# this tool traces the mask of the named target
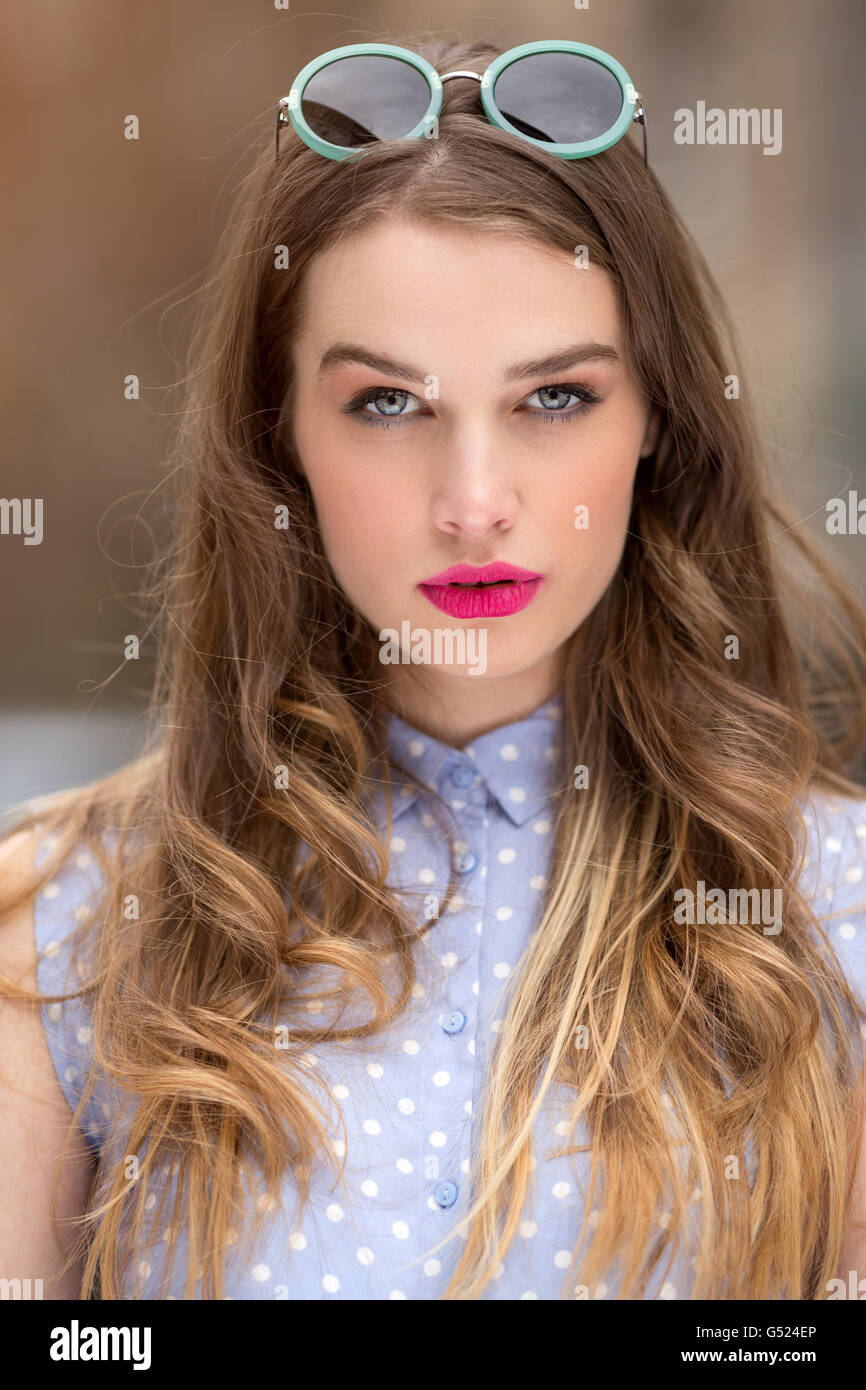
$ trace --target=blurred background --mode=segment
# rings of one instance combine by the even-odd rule
[[[145,635],[138,662],[121,659],[124,635],[145,632],[135,602],[144,566],[162,538],[159,493],[175,416],[192,297],[202,284],[235,187],[259,148],[272,140],[275,104],[310,57],[340,44],[401,38],[411,31],[491,38],[502,48],[544,38],[577,39],[607,50],[621,61],[648,102],[650,161],[708,260],[736,317],[764,441],[785,478],[788,497],[862,595],[866,589],[866,538],[825,534],[826,500],[866,486],[860,445],[866,412],[862,381],[864,297],[864,125],[861,94],[866,7],[854,0],[591,0],[584,9],[562,0],[510,0],[493,16],[471,2],[405,5],[348,0],[341,12],[275,8],[274,0],[152,0],[136,7],[105,0],[5,0],[0,51],[0,138],[3,164],[2,429],[2,497],[44,499],[43,542],[25,546],[22,535],[0,535],[0,807],[95,776],[129,758],[139,745],[154,656]],[[680,145],[674,142],[675,110],[709,106],[783,109],[781,154],[766,157],[759,146]],[[140,119],[140,140],[123,139],[123,119],[132,112]],[[124,400],[124,377],[140,377],[141,400]]]

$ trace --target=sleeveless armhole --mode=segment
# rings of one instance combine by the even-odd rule
[[[91,912],[91,902],[103,881],[95,860],[86,848],[76,845],[50,880],[37,892],[34,902],[34,921],[37,958],[38,987],[41,993],[60,994],[78,988],[83,980],[73,964],[70,937]],[[42,1004],[41,1013],[46,1041],[59,1082],[73,1113],[78,1105],[92,1062],[91,1039],[92,1033],[89,1003],[81,998]],[[111,1095],[105,1078],[100,1078],[78,1121],[90,1148],[98,1155],[103,1148],[112,1112]],[[51,851],[53,841],[37,828],[36,867],[40,867]],[[86,947],[82,948],[80,961],[87,962]]]

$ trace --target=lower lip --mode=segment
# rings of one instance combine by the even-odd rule
[[[472,619],[482,617],[505,617],[522,610],[532,601],[543,581],[541,576],[531,580],[490,586],[485,588],[460,588],[448,585],[419,584],[418,588],[433,605],[451,616],[463,619]]]

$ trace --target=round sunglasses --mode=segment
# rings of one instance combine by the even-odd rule
[[[329,159],[350,159],[376,141],[436,137],[443,102],[442,83],[457,77],[479,80],[481,101],[488,120],[497,127],[565,159],[587,158],[609,148],[624,136],[635,120],[641,122],[645,164],[648,168],[646,105],[619,61],[601,50],[573,41],[539,41],[509,49],[497,57],[482,74],[461,70],[440,75],[427,60],[405,48],[386,44],[356,44],[333,49],[312,60],[297,74],[289,94],[278,102],[275,136],[275,162],[279,154],[280,127],[290,124],[309,147]]]

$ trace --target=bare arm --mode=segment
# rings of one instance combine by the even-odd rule
[[[64,1258],[51,1217],[51,1192],[72,1113],[58,1080],[46,1042],[39,1005],[0,996],[0,1279],[43,1279],[43,1296],[49,1299],[80,1298],[82,1268],[79,1262],[61,1275]],[[32,902],[21,907],[0,924],[0,975],[30,989],[38,988]],[[96,1162],[81,1131],[76,1127],[56,1190],[56,1212],[65,1242],[72,1233],[63,1220],[84,1213]],[[0,845],[0,873],[8,886],[24,881],[32,871],[35,834],[21,831]]]

